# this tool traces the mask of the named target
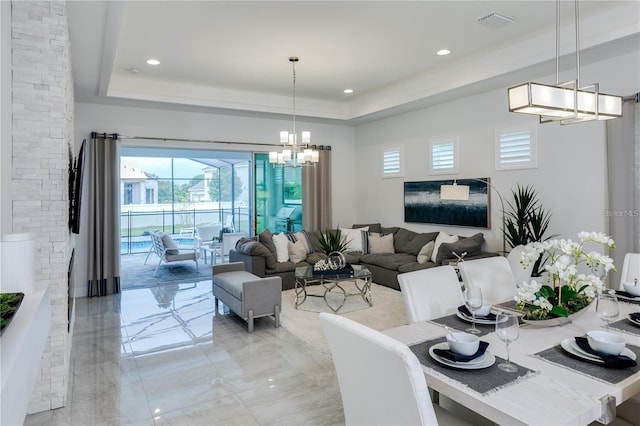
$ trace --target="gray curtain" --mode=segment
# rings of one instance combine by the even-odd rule
[[[616,243],[616,250],[611,253],[615,266],[620,270],[625,254],[631,252],[640,253],[640,106],[639,102],[640,94],[626,98],[623,104],[623,118],[607,121],[607,147],[608,189],[609,195],[608,208],[605,213],[609,218],[609,233]],[[610,286],[617,289],[620,281],[620,273],[612,273],[611,277]]]
[[[92,133],[89,151],[89,244],[89,270],[88,297],[103,296],[120,292],[120,249],[119,238],[120,230],[119,201],[119,148],[118,135]]]
[[[302,172],[302,216],[304,228],[311,231],[328,229],[332,226],[332,219],[331,214],[332,210],[331,197],[331,146],[312,146],[312,148],[319,151],[319,162],[313,167],[303,167]]]

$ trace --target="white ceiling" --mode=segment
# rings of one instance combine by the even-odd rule
[[[88,102],[119,102],[123,99],[169,103],[180,109],[192,106],[257,113],[292,114],[292,71],[289,56],[298,56],[296,93],[297,113],[304,116],[344,120],[359,120],[430,104],[446,96],[455,96],[465,90],[505,87],[541,75],[552,75],[555,71],[555,1],[487,1],[470,1],[160,1],[68,1],[68,7],[76,100]],[[627,49],[640,49],[640,1],[584,1],[580,4],[580,39],[583,63]],[[561,54],[575,52],[573,1],[561,1]],[[514,22],[498,29],[490,28],[477,22],[478,18],[496,12],[516,18]],[[452,50],[451,56],[437,56],[435,52],[443,47]],[[574,64],[573,55],[560,63],[570,70]],[[161,60],[160,66],[150,66],[144,62],[149,58]],[[356,92],[349,96],[342,92],[350,87]],[[139,73],[130,73],[129,68],[139,68]]]

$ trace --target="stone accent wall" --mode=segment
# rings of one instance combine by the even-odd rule
[[[67,330],[67,306],[68,288],[67,271],[74,240],[68,226],[68,173],[70,152],[75,152],[73,134],[73,111],[74,107],[68,24],[65,1],[13,1],[11,13],[12,49],[12,201],[13,233],[30,232],[36,234],[36,285],[50,286],[52,319],[50,334],[43,358],[38,382],[35,387],[29,409],[30,413],[62,407],[66,404],[70,366],[71,335]]]

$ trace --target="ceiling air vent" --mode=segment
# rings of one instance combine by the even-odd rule
[[[494,12],[481,17],[477,20],[479,23],[494,29],[502,27],[515,21],[515,18],[496,12]]]

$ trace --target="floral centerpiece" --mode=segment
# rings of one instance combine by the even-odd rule
[[[604,286],[603,281],[609,271],[615,270],[612,259],[604,254],[594,251],[586,251],[584,246],[588,243],[594,243],[609,249],[615,249],[615,243],[611,238],[603,233],[587,232],[578,233],[579,242],[562,239],[531,243],[527,245],[522,255],[521,263],[524,268],[535,262],[541,257],[545,263],[543,268],[547,273],[547,283],[532,280],[528,283],[524,283],[518,288],[515,298],[518,308],[522,310],[528,308],[524,319],[535,320],[543,320],[552,318],[565,317],[577,312],[589,305],[598,292],[602,291]]]

